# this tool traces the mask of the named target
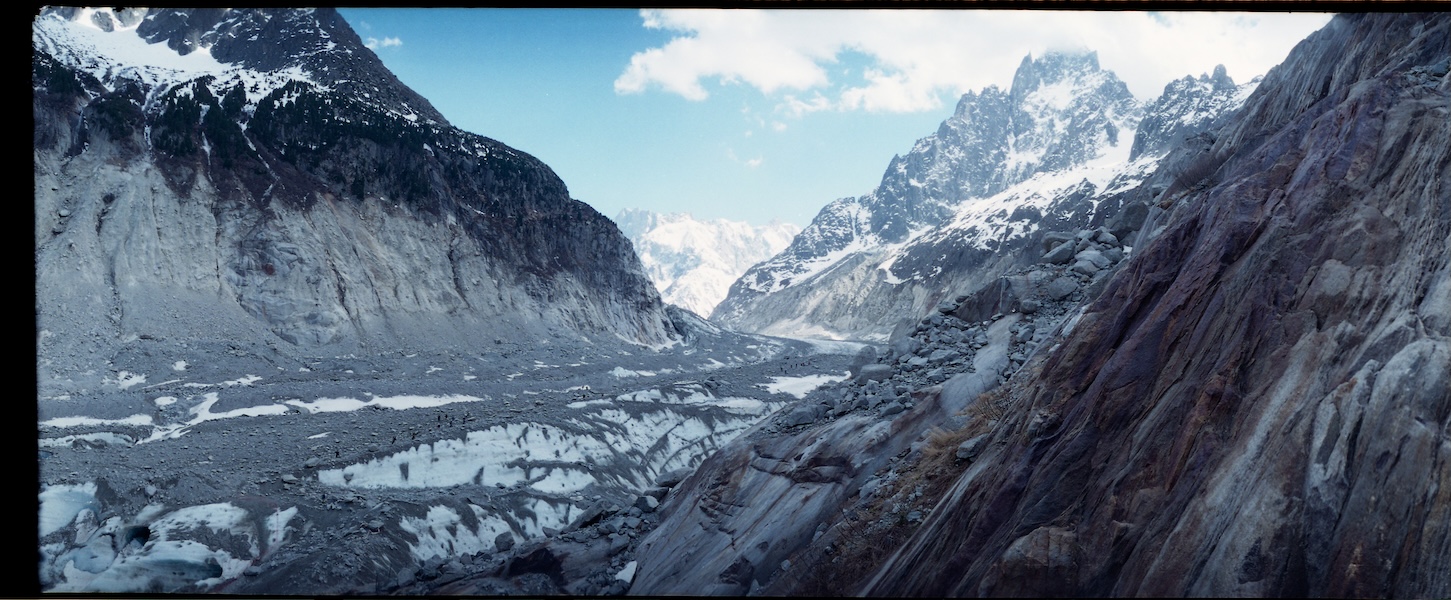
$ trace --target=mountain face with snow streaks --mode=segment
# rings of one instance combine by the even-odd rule
[[[1020,253],[1036,246],[1043,233],[1106,225],[1123,211],[1129,193],[1152,172],[1168,143],[1202,131],[1240,103],[1255,84],[1236,86],[1224,71],[1170,85],[1161,99],[1140,105],[1117,77],[1099,67],[1095,54],[1051,53],[1039,58],[1025,57],[1008,92],[994,87],[963,95],[951,117],[904,156],[892,159],[878,188],[867,195],[830,202],[785,251],[747,271],[712,317],[747,331],[885,340],[895,327],[924,313],[944,298],[973,291],[1013,265],[1038,258]],[[1137,221],[1118,227],[1121,234],[1137,226]],[[1139,133],[1144,118],[1152,125],[1146,134]]]
[[[79,353],[112,352],[122,340],[143,334],[162,339],[201,329],[260,347],[340,344],[344,347],[397,344],[446,345],[502,331],[574,331],[659,345],[671,339],[667,316],[626,240],[609,220],[575,199],[548,166],[497,141],[455,129],[426,101],[397,81],[332,9],[278,10],[129,10],[59,8],[42,10],[32,28],[35,138],[37,292],[42,362],[79,377]]]
[[[646,211],[626,209],[614,218],[624,235],[630,239],[649,277],[655,284],[665,302],[681,306],[700,315],[708,315],[726,295],[731,284],[750,267],[782,250],[801,229],[793,224],[780,223],[758,226],[721,219],[702,221],[683,213],[661,214]]]

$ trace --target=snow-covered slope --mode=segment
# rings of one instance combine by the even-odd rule
[[[731,284],[751,267],[783,250],[802,229],[794,224],[775,222],[762,226],[722,219],[698,220],[685,213],[660,214],[648,211],[627,209],[614,218],[622,232],[631,240],[648,276],[655,284],[665,302],[681,306],[701,315],[708,315],[726,295]]]
[[[1242,102],[1254,84],[1236,87],[1221,68],[1214,75],[1171,82],[1162,98],[1146,104],[1137,102],[1113,73],[1100,69],[1095,54],[1049,54],[1040,58],[1025,57],[1008,92],[992,87],[962,96],[953,115],[934,134],[920,140],[906,157],[894,157],[877,189],[861,197],[841,199],[828,204],[784,252],[750,269],[733,287],[712,317],[743,331],[884,340],[899,323],[915,321],[943,299],[971,292],[1015,264],[1041,256],[1023,256],[1021,250],[1036,248],[1044,233],[1105,225],[1122,213],[1129,193],[1153,172],[1169,143],[1201,131]],[[1119,226],[1137,229],[1139,219]]]

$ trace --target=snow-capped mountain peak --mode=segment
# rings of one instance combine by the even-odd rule
[[[1047,231],[1102,225],[1108,213],[1119,208],[1119,197],[1148,178],[1170,143],[1205,129],[1243,102],[1254,85],[1236,86],[1222,68],[1209,75],[1172,82],[1159,100],[1140,104],[1113,72],[1101,69],[1094,52],[1050,52],[1040,57],[1025,56],[1007,92],[993,86],[965,94],[935,133],[919,140],[907,154],[892,158],[877,189],[858,197],[830,202],[784,252],[750,269],[735,285],[712,317],[743,330],[776,334],[811,332],[817,335],[883,340],[897,320],[916,318],[946,294],[969,293],[995,271],[1009,267],[1017,250],[1028,248]]]
[[[700,315],[708,315],[726,295],[730,286],[746,269],[782,250],[801,229],[795,224],[775,222],[762,226],[722,219],[698,220],[686,213],[661,214],[648,211],[627,209],[615,218],[621,230],[632,242],[650,279],[654,282],[664,301],[684,307]]]
[[[141,83],[151,101],[177,86],[207,76],[209,91],[219,98],[235,87],[246,91],[246,114],[251,114],[258,101],[291,82],[305,83],[322,91],[334,91],[359,102],[424,123],[447,125],[447,121],[429,102],[399,82],[333,9],[249,10],[227,9],[133,9],[50,7],[36,16],[32,30],[33,45],[57,60],[91,76],[109,92],[119,85]]]

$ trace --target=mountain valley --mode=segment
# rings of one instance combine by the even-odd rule
[[[1450,594],[1451,422],[1451,16],[1382,13],[1338,15],[1262,78],[1237,84],[1224,69],[1171,81],[1156,100],[1141,102],[1089,51],[1025,57],[1010,86],[966,93],[937,131],[891,162],[874,191],[829,203],[804,230],[628,211],[611,220],[575,198],[547,164],[501,142],[461,130],[392,74],[334,9],[45,9],[33,21],[39,590],[49,593],[392,595],[1446,596]]]

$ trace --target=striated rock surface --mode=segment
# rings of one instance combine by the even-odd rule
[[[331,346],[339,353],[404,345],[441,348],[502,335],[541,336],[564,331],[656,345],[670,340],[668,319],[631,246],[611,221],[570,196],[563,182],[544,164],[499,142],[452,128],[428,103],[397,81],[333,10],[169,10],[50,9],[36,17],[32,33],[34,109],[37,308],[41,385],[94,387],[97,366],[136,338],[168,343],[207,332],[199,344],[218,343],[217,351],[270,355],[294,347]]]
[[[1446,183],[1451,156],[1451,17],[1436,15],[1361,14],[1337,17],[1272,70],[1235,120],[1219,134],[1198,177],[1163,199],[1173,205],[1160,235],[1136,252],[1056,349],[1033,364],[1036,376],[1012,381],[997,393],[1012,408],[992,439],[911,536],[858,591],[871,595],[1445,596],[1451,589],[1451,382],[1451,195]]]
[[[1451,245],[1451,195],[1445,185],[1451,145],[1451,20],[1441,14],[1340,16],[1296,48],[1222,130],[1191,133],[1127,198],[1145,209],[1123,243],[1109,228],[1045,234],[1040,262],[1008,270],[978,291],[933,306],[929,316],[899,332],[856,379],[822,389],[721,449],[664,500],[659,525],[639,543],[633,594],[891,595],[1444,596],[1451,588],[1451,497]]]

